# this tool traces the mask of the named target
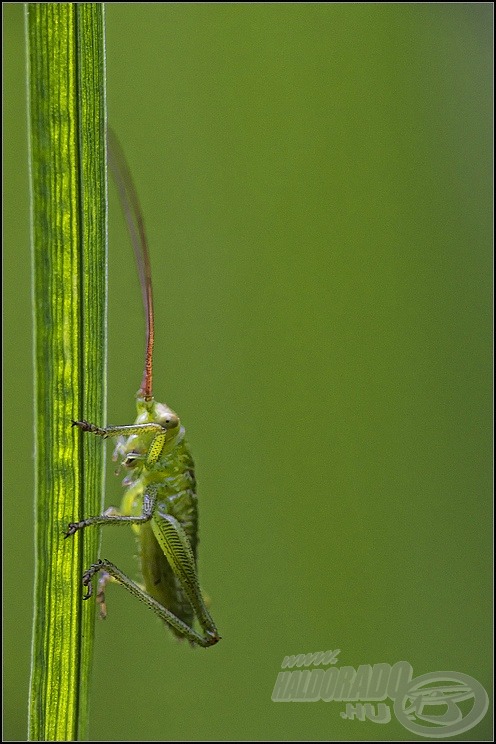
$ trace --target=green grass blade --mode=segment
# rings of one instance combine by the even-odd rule
[[[106,348],[106,191],[103,4],[26,4],[28,67],[31,202],[32,226],[36,449],[36,489],[35,518],[36,568],[29,717],[29,740],[69,741],[85,737],[88,713],[88,690],[93,644],[94,602],[82,602],[82,570],[97,558],[98,531],[90,531],[64,541],[63,532],[68,522],[102,510],[103,448],[90,437],[83,438],[71,426],[71,418],[104,421]]]

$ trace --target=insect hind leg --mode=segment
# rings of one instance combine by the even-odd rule
[[[92,595],[92,578],[102,570],[103,574],[98,583],[97,601],[100,605],[100,611],[105,607],[104,588],[109,581],[114,581],[121,584],[132,594],[144,603],[180,635],[185,637],[194,645],[198,645],[202,647],[208,647],[216,643],[219,639],[218,634],[208,633],[202,636],[177,617],[148,594],[135,582],[130,579],[112,563],[105,559],[101,559],[93,565],[83,574],[83,586],[88,590],[83,599],[89,599]]]

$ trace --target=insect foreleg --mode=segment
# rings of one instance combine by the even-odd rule
[[[117,426],[112,426],[101,428],[84,420],[82,421],[73,421],[71,425],[79,427],[82,431],[92,433],[103,438],[118,437],[128,437],[131,435],[137,435],[149,433],[154,435],[145,458],[139,455],[133,455],[133,460],[144,459],[148,467],[155,465],[160,456],[167,437],[168,430],[167,425],[172,424],[177,420],[177,417],[171,415],[169,420],[164,427],[162,424],[151,422],[152,423]],[[116,454],[120,449],[118,444],[116,448]]]
[[[114,565],[110,561],[103,559],[92,565],[83,575],[83,585],[89,590],[83,599],[88,599],[92,594],[91,579],[100,571],[104,571],[113,578],[116,582],[121,584],[132,594],[145,604],[170,626],[186,638],[192,643],[203,647],[207,647],[216,643],[219,639],[217,634],[210,633],[204,638],[148,594]],[[103,588],[99,585],[99,602],[104,608]],[[108,579],[104,578],[105,584]]]
[[[158,423],[151,422],[151,423],[127,425],[115,426],[110,426],[103,428],[99,427],[84,420],[80,421],[72,421],[72,426],[76,426],[85,432],[89,432],[105,438],[117,437],[122,436],[127,437],[133,434],[151,433],[158,434],[163,433],[167,428]]]
[[[139,525],[145,523],[151,519],[156,501],[156,488],[149,487],[143,498],[143,507],[142,514],[137,516],[123,516],[115,507],[111,507],[99,516],[89,517],[78,522],[69,524],[64,535],[66,538],[74,534],[79,530],[90,526],[99,525],[124,525],[135,524]]]

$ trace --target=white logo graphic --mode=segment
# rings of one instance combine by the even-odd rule
[[[484,717],[489,705],[488,695],[483,687],[476,679],[458,672],[433,672],[414,678],[412,666],[404,660],[391,665],[386,663],[360,665],[357,669],[350,666],[336,666],[340,649],[331,651],[285,657],[281,665],[283,670],[299,667],[296,671],[279,671],[272,694],[273,702],[345,702],[345,710],[340,713],[343,719],[367,721],[382,724],[390,723],[391,717],[391,706],[383,701],[390,699],[396,719],[411,733],[430,738],[444,738],[460,734],[472,728]],[[301,669],[301,667],[317,667],[332,665],[327,668]]]

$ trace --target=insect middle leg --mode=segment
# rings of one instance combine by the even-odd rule
[[[150,487],[145,494],[143,500],[143,510],[141,515],[135,516],[123,516],[115,507],[111,507],[99,516],[89,517],[78,522],[71,523],[70,522],[64,535],[65,538],[73,535],[79,530],[90,526],[111,524],[116,525],[125,525],[134,524],[139,525],[145,523],[151,519],[155,505],[156,499],[156,489]]]

